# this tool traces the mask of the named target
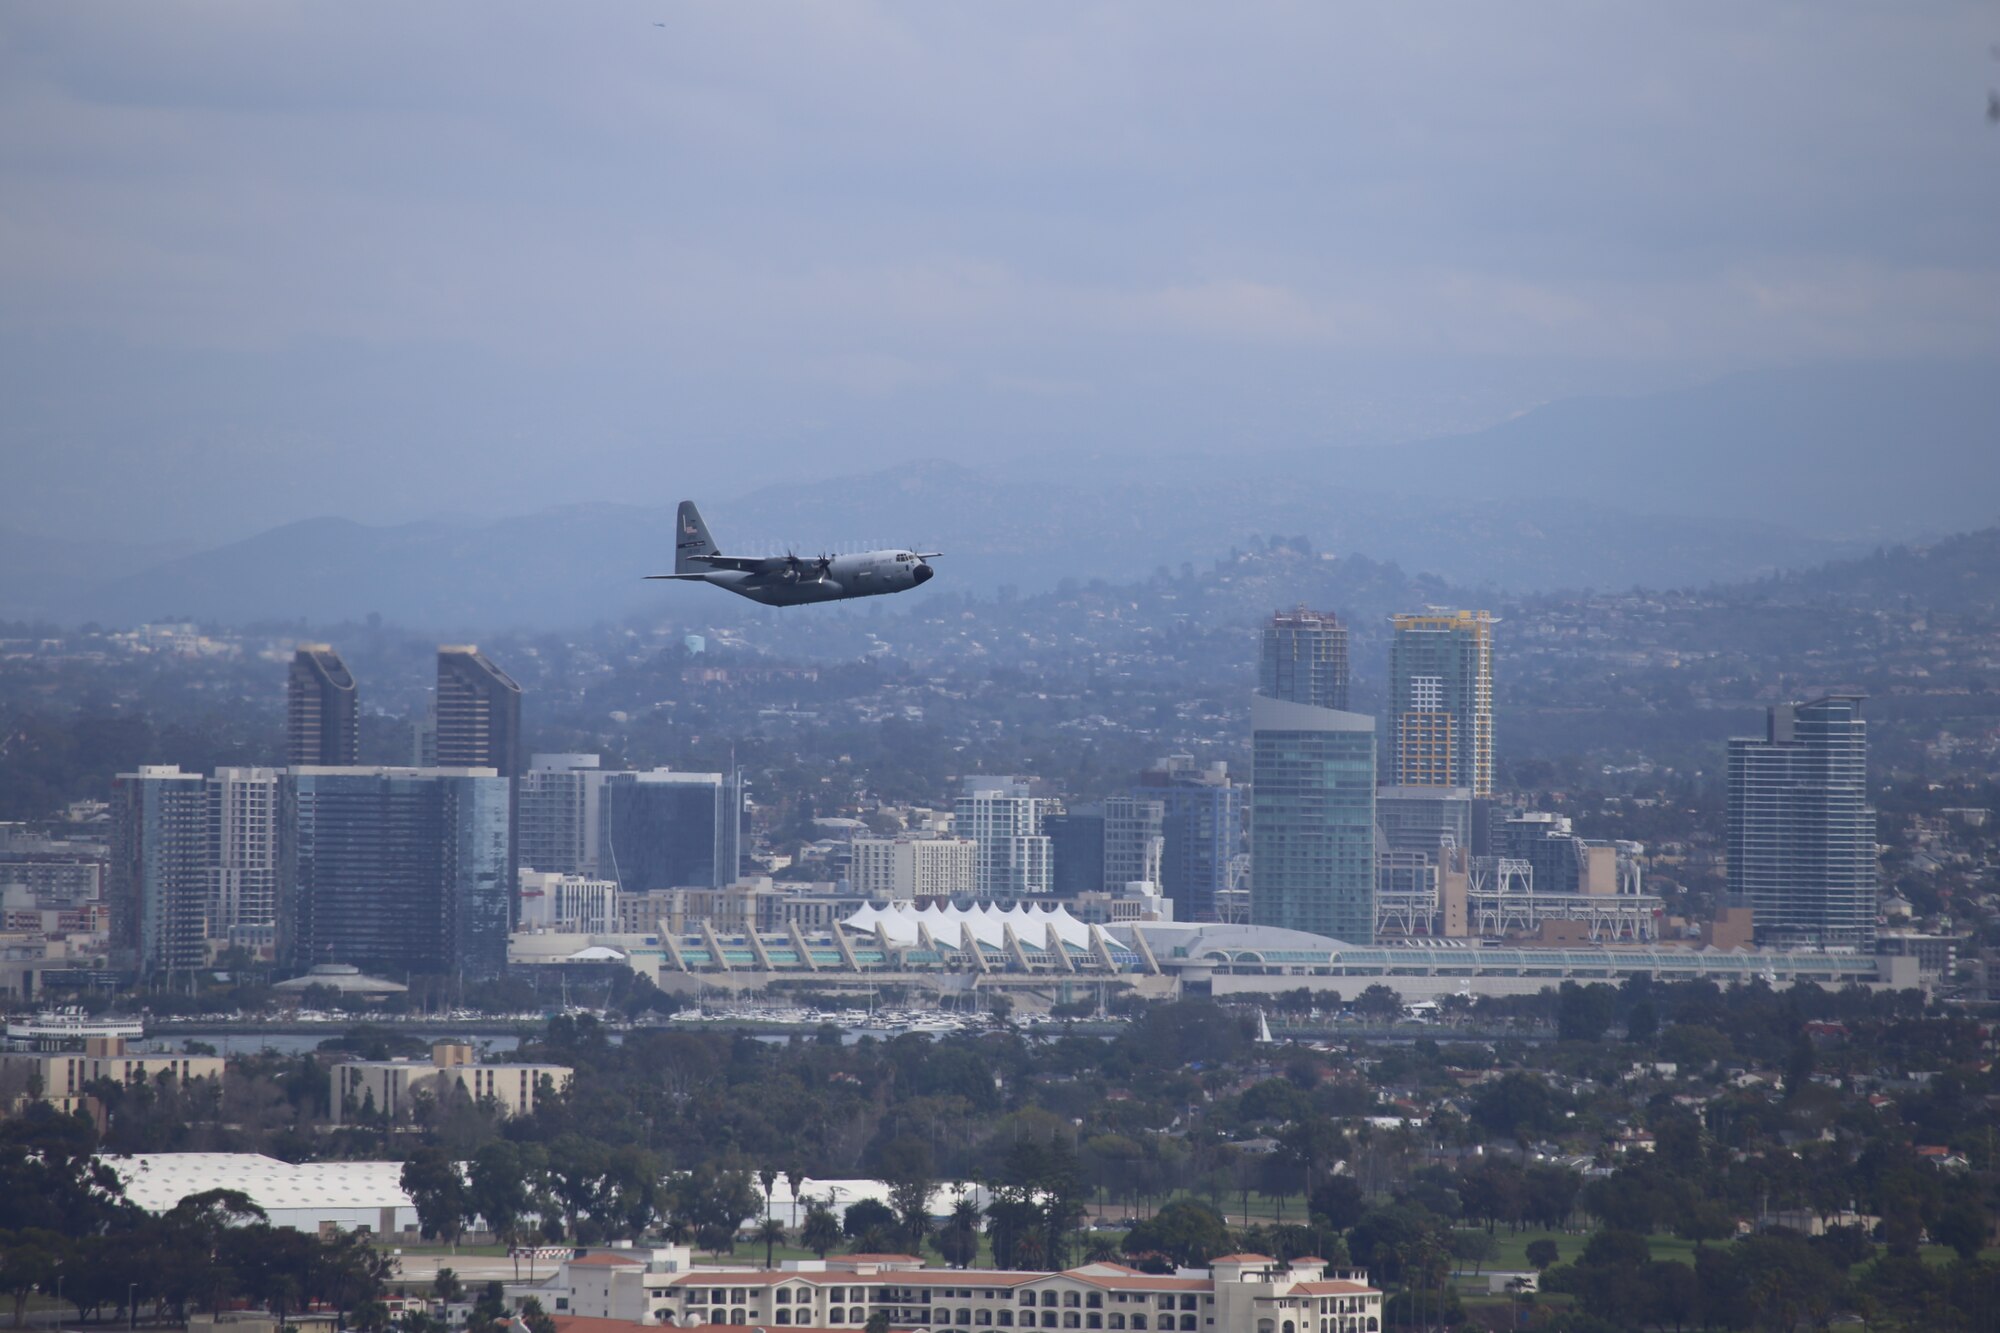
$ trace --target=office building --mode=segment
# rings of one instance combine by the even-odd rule
[[[1765,737],[1731,739],[1728,752],[1727,829],[1728,885],[1734,904],[1750,907],[1759,944],[1865,948],[1873,942],[1876,910],[1875,815],[1867,800],[1867,738],[1859,694],[1830,693],[1810,700],[1770,708]]]
[[[1251,924],[1297,930],[1354,943],[1372,942],[1376,931],[1375,723],[1369,716],[1259,696],[1253,699],[1252,852],[1250,904]]]
[[[1118,893],[1128,884],[1143,882],[1157,886],[1161,879],[1164,844],[1165,803],[1157,799],[1128,795],[1109,797],[1103,804],[1104,820],[1104,849],[1103,882],[1107,890]]]
[[[207,960],[209,879],[207,854],[209,838],[207,784],[202,775],[182,772],[177,766],[142,766],[135,772],[117,775],[113,781],[110,876],[111,942],[115,959],[135,966],[142,976],[201,967]]]
[[[1276,612],[1263,631],[1259,692],[1268,697],[1345,711],[1349,706],[1349,661],[1347,628],[1331,613],[1310,610],[1302,605],[1291,612]]]
[[[1612,894],[1638,891],[1636,859],[1628,870],[1621,865],[1620,844],[1586,840],[1576,835],[1569,817],[1547,812],[1527,811],[1514,813],[1499,824],[1500,855],[1527,865],[1533,890],[1540,894]]]
[[[595,934],[615,933],[619,929],[618,894],[615,882],[583,876],[522,870],[518,873],[518,909],[515,922],[519,930]]]
[[[971,838],[978,846],[975,892],[979,898],[1004,901],[1050,894],[1052,890],[1052,853],[1048,837],[1042,832],[1042,821],[1050,802],[1034,795],[1027,779],[1008,777],[967,777],[955,807],[954,829],[959,835]]]
[[[1106,822],[1102,805],[1075,805],[1058,814],[1044,814],[1042,821],[1043,832],[1050,844],[1052,894],[1065,900],[1086,894],[1101,894],[1105,888],[1105,852]]]
[[[1219,904],[1232,888],[1232,866],[1242,849],[1243,789],[1232,783],[1225,762],[1199,765],[1187,754],[1164,757],[1152,768],[1141,773],[1133,795],[1163,805],[1160,884],[1179,921],[1211,922],[1220,919]]]
[[[315,765],[343,766],[358,763],[358,692],[356,682],[341,657],[329,644],[299,644],[288,672],[287,707],[287,764],[292,766]]]
[[[304,767],[287,772],[281,786],[279,908],[279,952],[293,967],[342,962],[396,977],[409,974],[494,976],[504,967],[513,893],[509,781],[489,768]]]
[[[1397,852],[1419,852],[1435,856],[1441,846],[1470,851],[1473,840],[1473,805],[1469,789],[1446,787],[1403,788],[1383,785],[1376,795],[1376,817],[1386,848]]]
[[[1390,656],[1389,739],[1389,782],[1399,787],[1465,787],[1476,800],[1493,796],[1493,617],[1485,611],[1436,611],[1394,617]]]
[[[221,768],[206,780],[206,859],[208,936],[251,949],[267,949],[273,945],[277,913],[279,839],[278,832],[280,770],[269,768]]]
[[[623,894],[642,893],[659,889],[727,886],[743,874],[742,845],[743,786],[735,775],[678,772],[660,769],[643,772],[607,773],[600,790],[598,876],[615,882]]]
[[[443,645],[438,649],[438,669],[435,702],[435,757],[437,766],[447,768],[491,767],[502,777],[514,778],[521,773],[521,687],[473,645]]]
[[[977,845],[968,838],[854,838],[849,871],[849,887],[856,896],[874,901],[969,897],[976,891]]]
[[[571,875],[598,876],[601,835],[602,786],[611,774],[600,768],[600,756],[593,754],[536,754],[517,782],[516,853],[521,868]]]

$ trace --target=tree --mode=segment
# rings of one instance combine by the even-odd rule
[[[1227,1227],[1219,1213],[1206,1203],[1182,1198],[1164,1206],[1150,1219],[1143,1221],[1129,1231],[1121,1247],[1128,1253],[1159,1252],[1181,1267],[1204,1267],[1210,1259],[1229,1250],[1230,1238]]]
[[[0,1289],[14,1298],[13,1328],[24,1328],[26,1304],[30,1294],[41,1288],[53,1286],[63,1249],[63,1238],[50,1231],[30,1230],[0,1236]]]
[[[1358,1184],[1348,1175],[1333,1175],[1311,1193],[1308,1204],[1310,1214],[1330,1229],[1345,1230],[1353,1226],[1366,1210],[1366,1201]]]
[[[521,1308],[521,1316],[531,1333],[556,1333],[557,1326],[554,1319],[544,1309],[537,1298],[530,1296],[523,1301]]]
[[[806,1181],[805,1172],[795,1165],[787,1168],[783,1174],[789,1188],[792,1205],[792,1224],[796,1227],[800,1222],[799,1211],[802,1200],[802,1188]]]
[[[882,1202],[872,1199],[861,1199],[850,1205],[846,1210],[841,1225],[842,1232],[849,1239],[856,1239],[872,1230],[893,1231],[899,1223],[894,1210]]]
[[[1966,1262],[1975,1261],[1991,1235],[1991,1223],[1986,1211],[1975,1198],[1960,1196],[1945,1205],[1929,1228],[1933,1240],[1952,1249]]]
[[[889,1189],[889,1202],[910,1253],[921,1253],[924,1240],[929,1232],[929,1199],[935,1187],[934,1167],[929,1147],[923,1141],[905,1137],[895,1140],[883,1149],[880,1160],[881,1177]]]
[[[481,1147],[469,1166],[468,1201],[473,1212],[483,1219],[487,1228],[500,1243],[514,1249],[517,1245],[521,1221],[529,1206],[529,1170],[520,1150],[507,1140],[497,1140]]]
[[[433,1297],[442,1303],[449,1304],[459,1300],[464,1292],[463,1284],[453,1268],[441,1267],[437,1270],[432,1287]]]
[[[1553,1239],[1544,1238],[1529,1242],[1524,1253],[1528,1262],[1539,1271],[1544,1270],[1558,1262],[1560,1256],[1557,1242]]]
[[[1383,983],[1375,983],[1367,987],[1358,995],[1353,1003],[1354,1012],[1364,1018],[1380,1022],[1389,1022],[1401,1017],[1404,1009],[1401,994]]]
[[[421,1235],[427,1239],[439,1237],[454,1248],[464,1229],[470,1210],[469,1198],[465,1181],[458,1168],[440,1148],[420,1148],[403,1167],[399,1182],[417,1210]]]
[[[805,1219],[800,1232],[801,1244],[822,1260],[840,1243],[842,1232],[841,1223],[830,1204],[815,1200],[808,1203]]]
[[[774,1217],[766,1215],[757,1228],[756,1239],[766,1245],[766,1269],[773,1267],[774,1248],[785,1241],[787,1237],[784,1225]]]
[[[1516,1071],[1482,1086],[1474,1098],[1470,1110],[1470,1118],[1474,1124],[1496,1138],[1511,1139],[1523,1138],[1550,1128],[1557,1118],[1555,1097],[1541,1078],[1534,1074]]]
[[[1558,1036],[1561,1041],[1596,1042],[1601,1040],[1614,1018],[1617,996],[1616,988],[1602,984],[1580,985],[1571,981],[1564,981],[1558,991]]]
[[[940,1254],[952,1268],[965,1268],[970,1266],[978,1255],[981,1214],[977,1204],[971,1197],[961,1196],[956,1201],[943,1227],[938,1231],[934,1242]]]

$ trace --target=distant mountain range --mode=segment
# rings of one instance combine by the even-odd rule
[[[1646,398],[1561,401],[1474,435],[1402,445],[1219,459],[1066,456],[1008,460],[980,470],[925,460],[866,476],[765,486],[739,498],[696,497],[724,549],[818,549],[881,543],[943,549],[940,586],[989,595],[1004,585],[1031,592],[1067,578],[1121,580],[1209,560],[1254,538],[1303,537],[1318,551],[1363,554],[1464,587],[1525,592],[1561,587],[1679,586],[1751,579],[1865,553],[1881,542],[1931,537],[2000,520],[2000,378],[1990,366],[1923,366],[1777,371]],[[289,524],[237,543],[190,553],[74,543],[61,547],[0,533],[0,614],[123,623],[170,618],[336,622],[370,614],[446,632],[573,624],[644,613],[676,599],[724,594],[639,582],[671,565],[671,500],[658,506],[576,505],[492,521],[373,527],[331,517]]]

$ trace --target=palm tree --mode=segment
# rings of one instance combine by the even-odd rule
[[[806,1179],[804,1172],[795,1164],[788,1167],[783,1174],[791,1194],[792,1218],[793,1227],[799,1226],[799,1208],[801,1200],[801,1191]]]
[[[773,1267],[773,1255],[774,1247],[788,1238],[783,1224],[768,1215],[757,1228],[756,1238],[766,1244],[766,1269]]]
[[[757,1174],[760,1183],[766,1200],[766,1218],[769,1219],[771,1212],[771,1203],[775,1183],[778,1177],[778,1172],[767,1166],[760,1169]]]

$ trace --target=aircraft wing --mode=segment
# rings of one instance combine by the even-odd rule
[[[705,580],[708,576],[704,573],[680,573],[678,574],[665,574],[642,576],[645,580]]]
[[[714,569],[758,572],[784,563],[781,557],[732,557],[714,554],[690,557]]]

